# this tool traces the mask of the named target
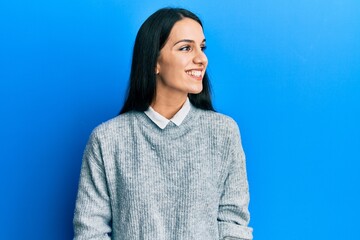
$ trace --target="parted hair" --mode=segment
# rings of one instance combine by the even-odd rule
[[[156,92],[156,78],[155,67],[161,50],[164,46],[175,23],[184,18],[189,18],[194,20],[200,24],[203,27],[201,20],[193,13],[183,8],[161,8],[150,16],[146,20],[141,26],[136,37],[133,52],[130,76],[126,99],[124,104],[120,112],[120,114],[130,111],[146,111],[154,99]],[[188,94],[189,100],[195,107],[206,110],[214,110],[211,99],[210,84],[208,75],[206,72],[203,78],[203,88],[201,92],[197,94]]]

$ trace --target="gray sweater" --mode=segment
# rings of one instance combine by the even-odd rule
[[[118,116],[100,125],[92,132],[84,153],[74,219],[75,240],[98,240],[102,239],[125,240],[195,240],[252,239],[252,229],[247,226],[250,218],[248,210],[249,194],[244,154],[237,125],[231,118],[221,114],[192,107],[181,125],[177,126],[171,122],[162,130],[156,125],[142,112],[129,112]]]

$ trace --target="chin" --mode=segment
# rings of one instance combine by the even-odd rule
[[[202,92],[203,88],[201,87],[202,88],[193,89],[190,91],[188,92],[191,94],[198,94]]]

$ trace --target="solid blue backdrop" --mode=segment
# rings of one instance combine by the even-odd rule
[[[354,0],[256,1],[244,0],[203,1],[197,0],[170,1],[70,0],[54,1],[32,0],[0,1],[0,111],[1,115],[0,222],[0,239],[72,239],[72,220],[83,150],[91,130],[100,123],[117,115],[122,105],[129,75],[132,48],[136,33],[142,22],[158,8],[166,6],[182,6],[195,12],[203,19],[208,48],[206,52],[209,59],[209,73],[212,84],[216,109],[233,117],[239,124],[246,154],[251,197],[250,210],[255,239],[293,240],[312,239],[360,239],[358,228],[360,212],[359,204],[360,200],[360,153],[360,2]]]

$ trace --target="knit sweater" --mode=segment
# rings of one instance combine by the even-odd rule
[[[74,240],[199,240],[252,239],[252,228],[248,227],[249,217],[248,209],[249,195],[244,153],[242,148],[238,126],[231,118],[221,114],[192,107],[181,125],[177,126],[171,122],[162,130],[142,112],[130,112],[122,114],[100,125],[93,130],[84,152],[74,218]]]

